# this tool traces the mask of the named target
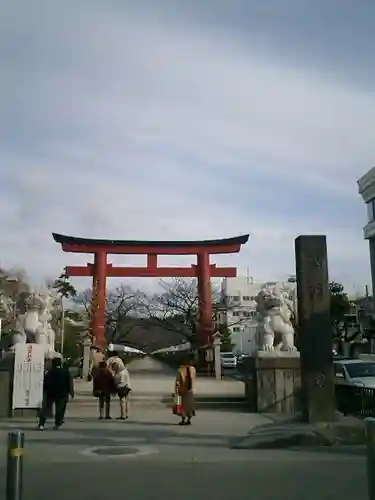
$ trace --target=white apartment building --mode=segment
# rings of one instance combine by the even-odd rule
[[[227,308],[222,312],[219,320],[222,324],[226,324],[232,333],[233,351],[236,353],[251,354],[257,348],[257,341],[256,337],[257,329],[256,306],[255,298],[259,292],[266,283],[262,282],[255,283],[253,278],[245,277],[237,277],[235,278],[224,278],[221,283],[221,294],[223,303],[227,304]],[[274,285],[278,284],[290,290],[292,300],[296,305],[296,283],[291,282],[267,282],[267,284]]]
[[[375,167],[372,167],[363,177],[358,180],[358,191],[366,205],[367,211],[367,223],[363,229],[364,238],[369,241],[370,261],[373,294],[375,294]]]

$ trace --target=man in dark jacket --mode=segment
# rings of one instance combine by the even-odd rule
[[[69,369],[63,366],[61,359],[55,357],[52,361],[52,367],[46,374],[44,380],[44,396],[43,405],[40,416],[38,428],[43,431],[47,419],[51,412],[53,405],[55,406],[55,429],[58,429],[63,424],[69,395],[73,398],[74,394],[73,380],[70,374]]]

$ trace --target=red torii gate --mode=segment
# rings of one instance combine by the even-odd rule
[[[94,262],[83,266],[69,266],[65,268],[67,276],[89,276],[93,277],[92,295],[95,299],[95,306],[92,315],[91,325],[96,345],[105,348],[105,333],[106,281],[108,277],[196,277],[198,281],[199,311],[199,333],[201,345],[206,345],[212,342],[213,329],[212,312],[212,292],[210,279],[220,277],[236,277],[238,270],[234,267],[218,267],[214,264],[210,264],[210,254],[238,253],[242,245],[247,243],[250,235],[245,235],[227,239],[194,241],[156,241],[114,240],[94,239],[75,237],[52,233],[54,240],[62,245],[62,250],[66,252],[94,254]],[[118,254],[147,255],[147,267],[116,267],[107,262],[107,254]],[[158,255],[197,255],[197,264],[193,264],[189,267],[158,267],[157,261]]]

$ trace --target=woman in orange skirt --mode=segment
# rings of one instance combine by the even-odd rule
[[[176,376],[175,387],[176,404],[175,405],[175,413],[181,415],[181,420],[178,425],[191,425],[192,416],[195,416],[195,402],[194,391],[196,379],[196,370],[192,363],[191,357],[189,357],[184,364],[181,365]]]

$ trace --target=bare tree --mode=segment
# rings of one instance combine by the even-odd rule
[[[144,305],[144,294],[138,290],[133,290],[130,286],[122,285],[108,293],[107,297],[106,312],[106,335],[108,340],[115,343],[126,341],[126,338],[136,325],[139,318],[142,317],[142,313]]]
[[[77,293],[73,298],[73,302],[78,306],[82,313],[83,314],[87,316],[91,316],[93,309],[93,304],[92,291],[91,289],[87,289],[85,290]]]
[[[198,332],[199,300],[197,279],[190,279],[176,278],[171,280],[161,280],[159,284],[162,289],[162,293],[150,295],[145,308],[150,319],[166,330],[176,332],[176,336],[183,340],[188,341],[195,347],[198,342]],[[213,284],[212,289],[213,323],[218,326],[218,317],[221,311],[226,311],[234,307],[233,304],[223,303],[219,288]],[[242,322],[244,318],[239,318],[235,324]]]
[[[162,290],[161,293],[152,294],[149,298],[146,307],[149,318],[159,326],[166,330],[174,332],[181,338],[194,344],[196,343],[197,329],[198,307],[197,280],[186,280],[177,278],[170,281],[161,280],[159,284]]]
[[[137,290],[133,290],[130,286],[122,285],[108,292],[106,300],[105,321],[105,334],[108,341],[115,343],[121,343],[125,341],[128,335],[136,325],[137,321],[142,315],[142,309],[144,306],[144,294]],[[88,289],[83,292],[77,294],[73,299],[75,303],[83,308],[82,314],[87,318],[91,318],[95,311],[97,303],[91,289]]]
[[[16,315],[22,306],[24,295],[28,292],[29,288],[27,281],[26,273],[21,270],[8,270],[0,269],[0,317],[2,320],[2,332],[6,334],[15,327]]]

